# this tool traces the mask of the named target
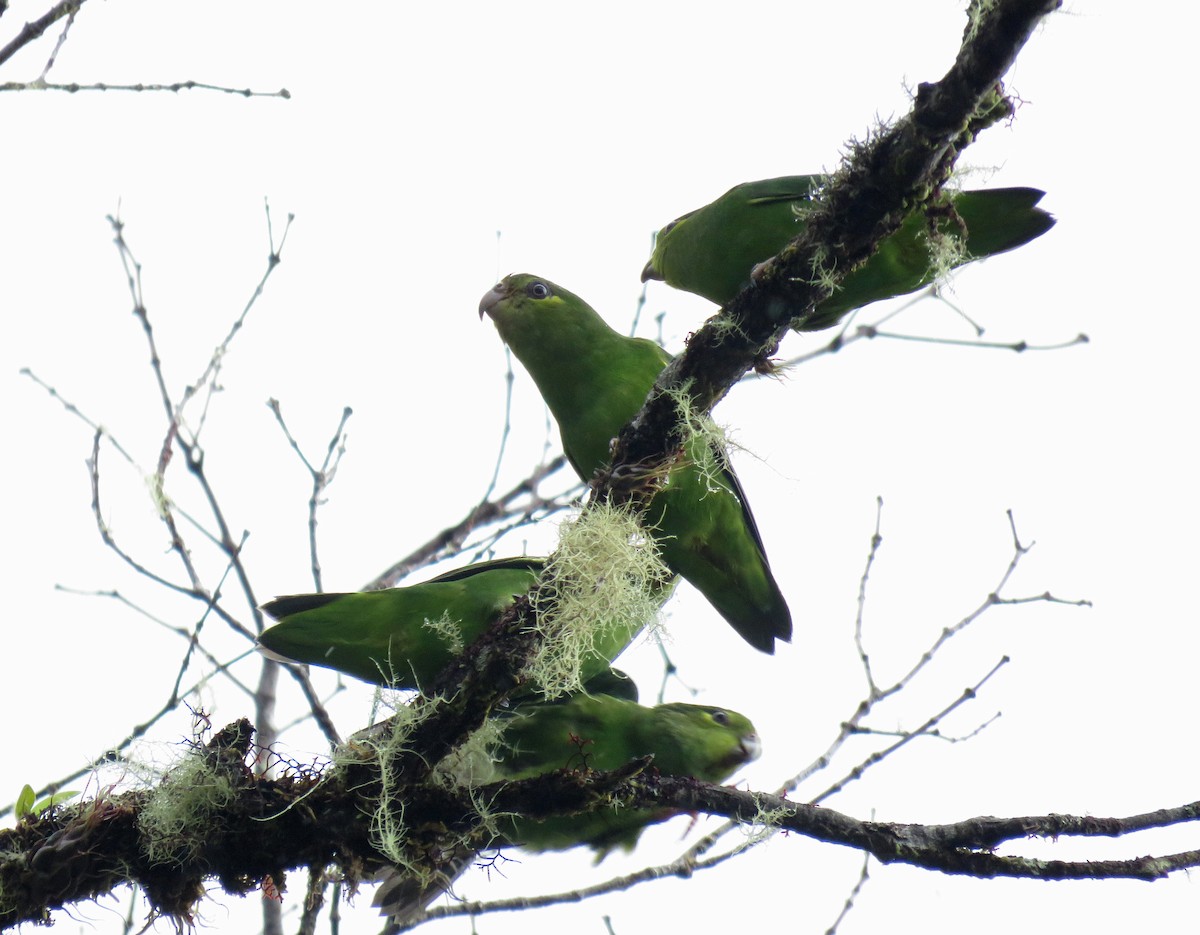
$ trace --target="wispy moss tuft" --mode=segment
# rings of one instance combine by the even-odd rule
[[[672,579],[653,542],[628,508],[595,502],[561,527],[559,546],[547,564],[534,598],[539,627],[545,635],[539,652],[527,667],[527,674],[548,699],[582,687],[585,663],[611,659],[645,627],[656,623],[658,611],[664,599],[665,583]]]
[[[456,655],[461,654],[465,646],[461,625],[459,621],[451,617],[448,611],[444,611],[441,617],[434,620],[426,618],[423,623],[423,627],[428,630],[438,638],[446,645],[450,652]]]
[[[155,788],[138,816],[138,829],[143,850],[151,864],[171,864],[182,866],[194,859],[207,837],[211,818],[233,801],[236,793],[232,777],[203,749],[194,752],[170,772],[164,781]]]
[[[725,472],[729,469],[728,454],[729,441],[723,429],[705,412],[698,411],[693,405],[686,386],[667,391],[675,404],[679,421],[685,435],[683,447],[688,460],[703,480],[709,492],[728,492],[728,486],[724,479]]]

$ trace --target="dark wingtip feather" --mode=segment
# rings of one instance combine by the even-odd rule
[[[347,595],[340,593],[315,593],[311,594],[287,595],[278,597],[261,606],[262,610],[274,619],[279,620],[291,615],[323,607]]]
[[[742,638],[754,648],[768,655],[774,655],[777,641],[790,642],[793,631],[790,613],[785,603],[772,613],[765,614],[750,621],[737,621],[726,618]]]
[[[1056,218],[1047,211],[1037,206],[1046,193],[1036,188],[1015,187],[964,192],[956,204],[968,228],[968,249],[973,256],[984,257],[1008,251],[1024,245],[1043,235],[1056,224]],[[982,223],[972,223],[972,217],[976,217]]]

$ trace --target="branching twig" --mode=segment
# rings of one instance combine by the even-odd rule
[[[323,495],[336,477],[336,471],[345,452],[346,435],[345,428],[353,409],[344,406],[340,421],[327,447],[324,460],[319,468],[314,468],[289,430],[283,417],[280,402],[272,398],[267,403],[291,447],[309,472],[312,482],[312,492],[309,499],[309,534],[311,567],[315,589],[318,593],[323,590],[322,578],[317,546],[317,511],[324,502]]]
[[[840,912],[832,924],[826,931],[825,935],[835,935],[840,924],[853,909],[856,900],[869,878],[870,855],[864,854],[863,864],[858,879],[846,899]]]
[[[75,19],[76,14],[78,11],[78,4],[74,8],[69,11],[66,22],[56,41],[53,49],[45,65],[41,74],[37,80],[37,84],[44,84],[47,75],[54,65],[58,54],[66,40]]]
[[[144,83],[130,84],[113,84],[101,82],[85,83],[53,83],[46,80],[68,35],[76,14],[86,0],[61,0],[36,20],[26,23],[17,36],[0,49],[0,66],[9,60],[16,52],[40,38],[53,24],[65,17],[67,21],[55,44],[39,77],[29,82],[12,81],[0,82],[0,91],[56,91],[75,93],[83,91],[178,92],[188,90],[207,90],[246,97],[275,97],[290,100],[290,92],[285,88],[270,92],[235,88],[188,80],[167,84]],[[5,4],[0,4],[0,14],[4,11]]]
[[[192,80],[188,80],[166,84],[143,83],[129,84],[114,84],[101,82],[85,83],[72,82],[66,83],[49,83],[40,78],[31,82],[0,82],[0,91],[59,91],[69,93],[92,91],[164,92],[176,93],[189,90],[206,90],[249,98],[254,97],[273,97],[287,100],[292,97],[288,88],[281,88],[275,91],[265,91],[216,85]],[[76,4],[84,1],[76,0]]]
[[[875,751],[820,793],[809,800],[810,804],[818,804],[842,790],[850,783],[859,780],[869,768],[876,765],[918,737],[931,736],[933,731],[941,721],[960,706],[975,698],[979,690],[1004,666],[1011,660],[1005,655],[981,678],[971,686],[967,688],[955,699],[915,729],[901,733],[895,742],[881,750]],[[862,728],[855,728],[853,733],[863,733]]]
[[[222,662],[200,643],[196,631],[172,624],[154,615],[116,590],[96,591],[86,591],[59,584],[55,586],[56,590],[81,596],[109,598],[114,600],[158,626],[190,643],[195,639],[195,649],[202,654],[206,661],[212,668],[212,674],[221,674],[243,694],[249,698],[253,697],[253,690],[236,677],[230,670],[233,665],[245,657],[246,652],[227,662]],[[209,612],[207,607],[204,612]]]
[[[926,343],[962,348],[997,349],[1017,352],[1054,351],[1089,343],[1088,335],[1081,333],[1068,340],[1044,344],[1033,344],[1028,341],[1000,342],[956,339],[945,337],[915,335],[882,330],[881,326],[932,295],[945,302],[935,286],[930,286],[900,305],[884,314],[874,322],[851,327],[856,312],[847,316],[834,336],[821,346],[775,364],[775,372],[790,370],[819,358],[840,352],[846,348],[864,341],[879,338]],[[750,371],[742,376],[740,380],[758,380],[770,375]],[[982,330],[975,326],[980,335]],[[955,312],[963,313],[955,307]]]
[[[1034,597],[1010,599],[999,597],[999,593],[1015,571],[1017,564],[1033,545],[1023,546],[1017,535],[1010,510],[1008,518],[1013,537],[1013,556],[1002,575],[999,583],[978,607],[952,627],[944,629],[932,647],[926,650],[900,679],[885,689],[878,688],[871,673],[862,626],[869,577],[883,541],[881,532],[882,498],[877,498],[877,515],[857,596],[854,632],[855,643],[868,683],[867,695],[859,702],[851,715],[842,721],[838,733],[822,754],[778,787],[776,794],[786,795],[814,776],[830,767],[836,755],[851,736],[877,732],[864,726],[864,721],[880,702],[902,692],[933,659],[952,634],[960,632],[997,604],[1043,601],[1081,606],[1091,606],[1087,600],[1067,601],[1055,598],[1048,592]],[[982,678],[915,730],[898,733],[899,740],[884,750],[874,752],[850,769],[844,776],[811,800],[809,804],[816,804],[838,791],[848,782],[860,778],[863,772],[918,736],[934,737],[936,725],[952,711],[974,697],[977,690],[1009,660],[1005,657]],[[728,822],[692,844],[686,855],[693,857],[708,851],[737,825]],[[993,715],[967,735],[973,736],[996,719]]]
[[[515,517],[526,517],[520,521],[525,522],[536,513],[543,510],[550,512],[566,508],[559,500],[541,498],[537,493],[537,487],[540,482],[563,467],[566,462],[565,457],[560,456],[532,470],[529,476],[496,498],[477,505],[459,522],[441,531],[425,543],[378,575],[366,586],[369,590],[393,586],[416,569],[458,553],[470,533],[481,526]],[[519,509],[513,506],[514,502],[525,496],[530,498],[530,504]]]

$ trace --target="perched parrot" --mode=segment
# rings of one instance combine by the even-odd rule
[[[490,775],[471,777],[476,783],[527,778],[560,769],[612,770],[647,754],[653,755],[652,769],[671,776],[688,776],[716,784],[725,781],[737,768],[760,756],[761,745],[752,723],[743,715],[722,708],[687,704],[665,704],[650,708],[606,695],[574,695],[564,703],[525,705],[512,713],[498,715],[505,723]],[[502,836],[488,846],[515,845],[534,851],[561,850],[580,845],[593,847],[599,860],[615,847],[632,850],[644,827],[675,815],[671,810],[634,810],[604,805],[590,812],[538,821],[531,819],[501,819]],[[450,861],[441,882],[423,885],[398,871],[389,870],[374,902],[397,923],[409,921],[474,860],[474,850],[463,850]]]
[[[500,335],[529,372],[558,423],[565,454],[581,478],[587,481],[610,460],[610,442],[636,413],[671,355],[649,340],[625,337],[612,329],[588,304],[562,287],[529,274],[514,274],[505,278],[483,297],[479,314],[491,316]],[[716,466],[705,474],[696,465],[713,462],[705,440],[693,440],[681,466],[673,469],[653,498],[646,515],[646,526],[653,530],[666,565],[695,585],[743,638],[760,651],[773,653],[775,639],[790,640],[792,627],[789,609],[772,575],[756,525],[737,478],[719,453]]]
[[[761,745],[752,723],[743,715],[723,708],[679,703],[647,707],[608,694],[574,695],[565,703],[528,705],[518,708],[501,736],[506,749],[501,758],[502,778],[519,779],[562,768],[614,769],[635,758],[653,754],[653,767],[665,775],[690,776],[710,783],[722,782],[741,766],[760,756]],[[632,850],[644,826],[671,817],[669,812],[606,809],[583,815],[517,823],[509,841],[533,850],[561,850],[585,843],[595,850],[599,860],[615,847]]]
[[[418,689],[432,680],[462,648],[480,635],[519,596],[525,594],[536,580],[545,562],[542,558],[524,557],[489,561],[450,571],[423,583],[399,588],[353,593],[327,593],[284,596],[266,603],[262,609],[279,622],[262,633],[258,641],[260,652],[280,661],[305,663],[329,667],[367,681],[400,689]],[[642,628],[608,628],[591,662],[584,665],[583,678],[599,677]]]
[[[754,266],[776,254],[803,229],[805,206],[828,177],[819,174],[768,179],[737,185],[714,201],[677,219],[658,231],[652,256],[642,272],[642,280],[661,280],[678,289],[698,294],[723,307],[750,281]],[[931,224],[922,210],[912,213],[867,262],[846,276],[837,292],[816,307],[796,329],[811,332],[833,326],[846,313],[876,301],[910,293],[932,282],[936,275],[927,236]],[[1036,206],[1045,193],[1029,187],[947,193],[951,205],[966,228],[965,253],[952,265],[956,266],[1019,247],[1046,232],[1056,222],[1050,214]],[[957,222],[942,214],[937,227],[943,233],[962,232]]]

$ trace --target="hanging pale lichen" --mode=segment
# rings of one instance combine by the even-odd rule
[[[659,608],[669,593],[673,576],[661,560],[656,546],[628,508],[595,502],[561,526],[559,546],[548,561],[533,597],[538,629],[544,634],[541,647],[526,669],[527,676],[548,699],[581,688],[586,663],[612,659],[646,626],[656,624]]]

